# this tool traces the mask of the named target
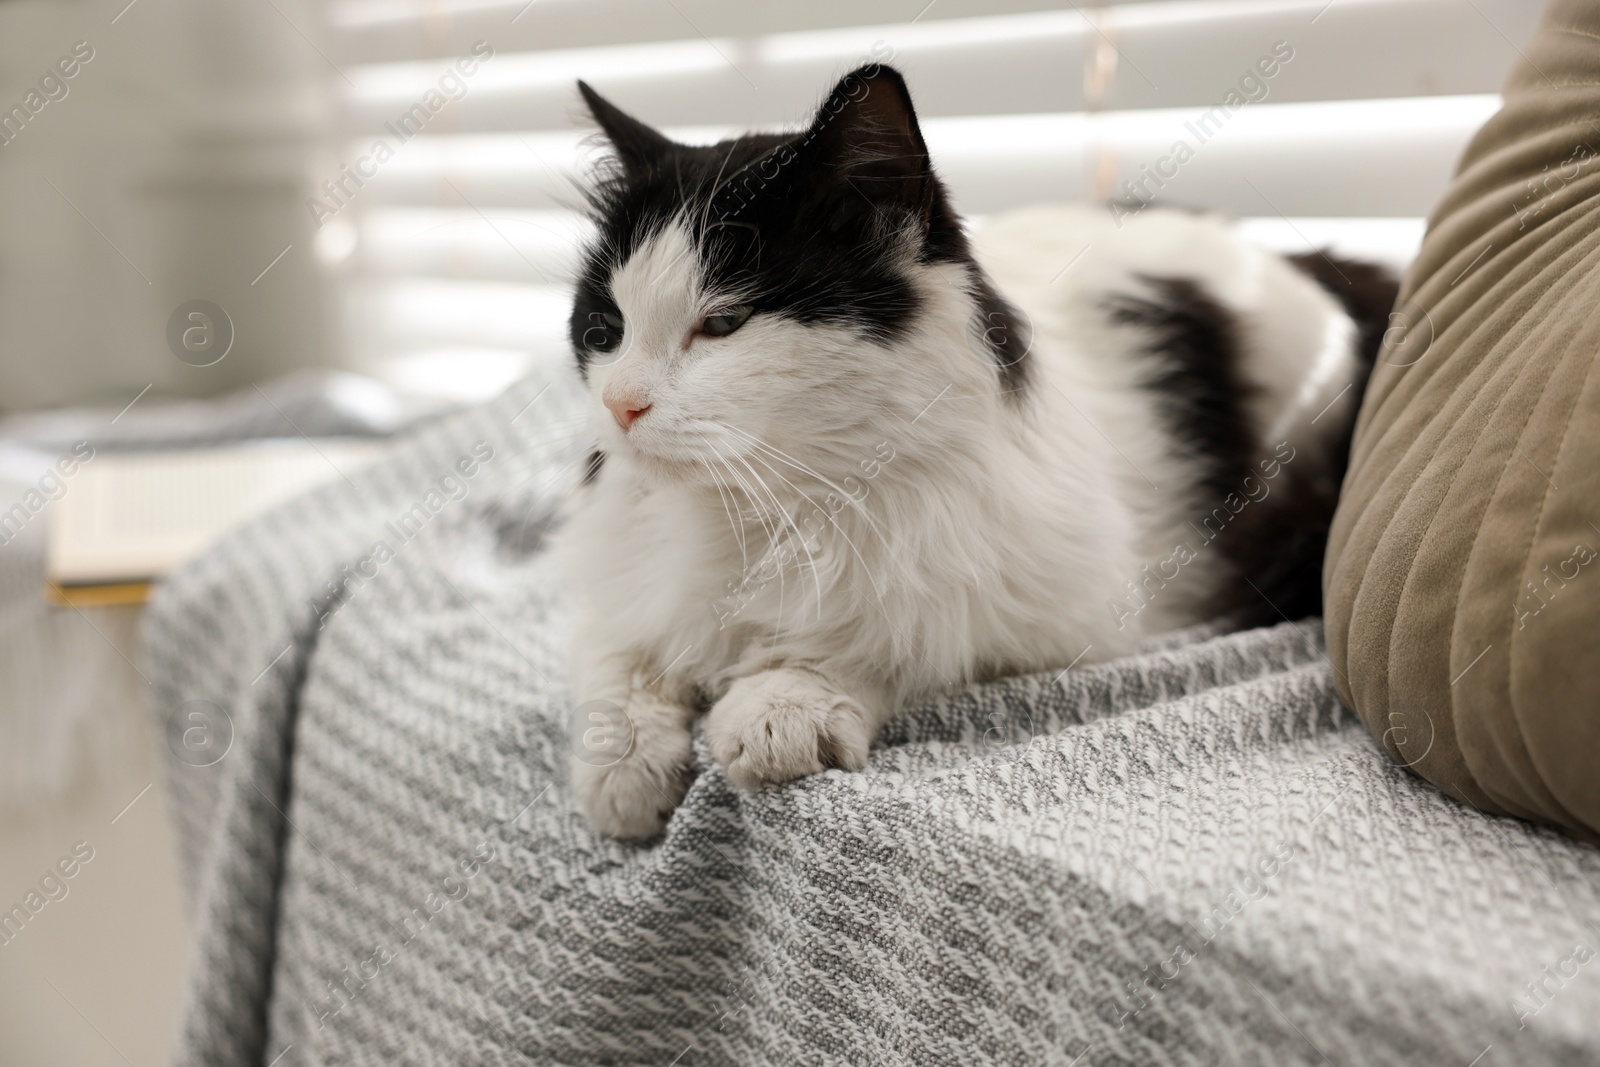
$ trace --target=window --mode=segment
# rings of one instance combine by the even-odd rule
[[[326,258],[341,263],[345,333],[355,366],[397,382],[469,396],[489,394],[538,361],[566,360],[567,277],[584,230],[574,178],[595,146],[572,83],[581,76],[619,105],[682,140],[709,141],[734,130],[800,124],[836,77],[861,62],[888,58],[908,75],[937,168],[971,218],[1045,200],[1153,199],[1241,216],[1253,237],[1286,250],[1320,246],[1403,265],[1420,243],[1424,222],[1468,137],[1498,107],[1497,89],[1540,12],[1526,0],[1182,0],[1056,6],[1019,0],[765,3],[675,0],[333,0],[326,9],[342,104],[340,167],[358,168],[362,180],[335,182],[317,238]]]

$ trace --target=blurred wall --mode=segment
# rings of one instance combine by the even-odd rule
[[[331,362],[328,280],[315,255],[309,211],[314,159],[328,150],[332,82],[340,76],[320,54],[320,15],[312,1],[122,0],[0,0],[0,118],[10,115],[0,150],[0,412],[86,401],[125,404],[149,384],[153,393],[205,395],[291,370]],[[208,299],[228,312],[236,340],[225,359],[211,367],[191,367],[169,351],[166,321],[179,304]],[[73,53],[93,55],[70,79],[60,78],[57,62]]]

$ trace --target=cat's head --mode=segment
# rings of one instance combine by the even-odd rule
[[[679,144],[616,108],[582,82],[578,87],[613,149],[588,195],[598,232],[580,267],[570,329],[578,364],[591,392],[602,450],[633,456],[662,477],[707,479],[706,463],[791,461],[814,470],[862,449],[862,440],[893,420],[910,418],[943,387],[1003,389],[1019,368],[984,351],[994,309],[1005,310],[973,262],[962,227],[933,171],[904,80],[891,68],[874,64],[849,74],[832,90],[807,129],[795,134],[751,134],[704,147]]]

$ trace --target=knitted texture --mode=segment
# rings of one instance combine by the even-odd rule
[[[1600,852],[1532,825],[1470,811],[1393,764],[1338,701],[1316,620],[1227,635],[1181,634],[1126,660],[980,685],[903,713],[884,730],[863,773],[830,772],[750,796],[734,790],[697,741],[697,777],[662,839],[645,848],[596,837],[585,826],[567,784],[569,608],[539,538],[582,450],[571,398],[529,381],[489,406],[425,429],[381,462],[243,528],[167,584],[146,628],[150,673],[167,708],[197,697],[217,701],[233,717],[234,748],[213,767],[172,766],[196,914],[195,953],[177,1064],[426,1064],[997,1064],[1487,1064],[1580,1064],[1600,1060],[1600,962]],[[495,455],[408,540],[388,531],[482,440]],[[325,583],[345,565],[369,561],[378,539],[397,549],[368,579],[328,600]]]

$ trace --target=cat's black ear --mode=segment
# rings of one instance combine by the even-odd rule
[[[895,204],[910,208],[925,218],[931,208],[933,187],[930,159],[904,79],[894,68],[874,63],[846,75],[830,93],[805,138],[806,148],[814,152],[814,177],[840,184],[844,191],[880,205]]]
[[[627,114],[605,99],[586,83],[580,80],[577,85],[592,115],[613,146],[626,174],[630,179],[639,177],[650,169],[672,147],[672,142],[658,131]]]

